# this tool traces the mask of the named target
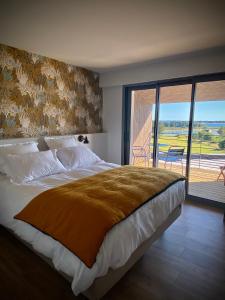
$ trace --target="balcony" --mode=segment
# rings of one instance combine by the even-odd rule
[[[225,121],[224,117],[225,105],[225,80],[216,81],[200,82],[196,84],[195,88],[194,103],[193,111],[191,111],[192,85],[188,83],[182,84],[163,86],[158,89],[159,92],[157,100],[157,88],[153,87],[140,90],[136,89],[132,91],[131,100],[130,151],[130,162],[136,165],[148,166],[152,165],[154,134],[157,134],[158,152],[158,167],[170,169],[176,172],[182,173],[182,167],[185,176],[186,165],[187,149],[189,142],[191,146],[191,153],[189,169],[189,194],[195,196],[219,202],[225,203],[225,188],[223,175],[218,181],[218,176],[222,167],[225,166]],[[193,134],[189,135],[189,128],[191,124]],[[173,146],[175,151],[173,159],[171,156]],[[170,153],[170,160],[166,162],[166,158]]]
[[[218,177],[220,173],[220,167],[225,165],[225,154],[221,153],[213,153],[212,147],[206,147],[204,143],[200,142],[198,144],[195,140],[194,147],[192,147],[192,152],[190,164],[190,168],[189,189],[188,193],[191,195],[211,200],[220,202],[225,203],[225,190],[224,179],[222,175],[218,181]],[[178,162],[167,162],[159,158],[163,156],[166,157],[168,150],[171,145],[171,136],[170,141],[166,140],[167,144],[162,144],[162,142],[165,143],[165,138],[161,139],[161,143],[159,147],[159,154],[158,168],[165,168],[181,174],[185,174],[186,164],[186,153],[184,153],[183,159]],[[150,153],[149,158],[140,157],[136,157],[134,161],[134,165],[141,166],[152,166],[152,144],[149,149]],[[173,140],[172,142],[173,146],[175,144]],[[133,157],[131,157],[131,161],[133,162]]]

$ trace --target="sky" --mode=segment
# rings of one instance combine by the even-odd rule
[[[225,101],[206,101],[202,102],[197,102],[195,103],[195,107],[194,120],[197,121],[225,121]],[[178,103],[162,104],[160,106],[160,114],[159,119],[160,121],[167,120],[187,121],[189,120],[190,108],[190,103],[186,102],[182,103]]]

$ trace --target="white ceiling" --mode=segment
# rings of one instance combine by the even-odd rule
[[[225,0],[99,0],[66,0],[62,1],[56,0],[0,0],[0,42],[9,45],[43,55],[51,57],[80,66],[103,72],[119,67],[167,57],[225,45]]]

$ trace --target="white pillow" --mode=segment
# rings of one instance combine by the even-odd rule
[[[36,142],[28,142],[24,143],[12,144],[0,145],[0,173],[7,173],[5,172],[4,163],[4,157],[9,154],[19,154],[35,152],[39,152],[39,150]]]
[[[59,137],[55,138],[49,137],[45,137],[44,139],[50,149],[57,149],[67,147],[72,147],[77,145],[77,143],[75,139],[75,137]]]
[[[11,179],[12,182],[19,183],[24,183],[42,177],[47,176],[58,173],[65,172],[66,170],[57,158],[56,154],[56,150],[49,150],[47,151],[37,152],[25,154],[10,154],[5,157],[5,164],[6,168],[5,169],[7,174]]]
[[[66,168],[72,170],[72,169],[89,167],[90,166],[95,163],[101,161],[101,159],[93,152],[88,148],[86,146],[80,145],[75,146],[77,147],[72,147],[62,148],[57,151],[57,156],[64,166]]]

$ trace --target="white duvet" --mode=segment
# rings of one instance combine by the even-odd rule
[[[11,183],[9,179],[5,176],[0,176],[0,223],[11,230],[22,239],[31,244],[34,249],[51,260],[56,269],[64,273],[72,278],[72,290],[76,296],[90,287],[95,278],[105,275],[109,268],[115,269],[125,264],[136,248],[145,240],[151,236],[167,217],[178,205],[184,201],[184,182],[179,181],[170,187],[165,191],[144,205],[125,220],[114,227],[106,236],[97,256],[96,262],[91,269],[87,268],[81,260],[57,241],[39,231],[25,222],[13,219],[13,216],[23,209],[33,198],[41,192],[46,190],[86,176],[89,176],[108,169],[118,167],[116,165],[100,161],[88,169],[80,169],[46,177],[24,184],[18,185]]]

